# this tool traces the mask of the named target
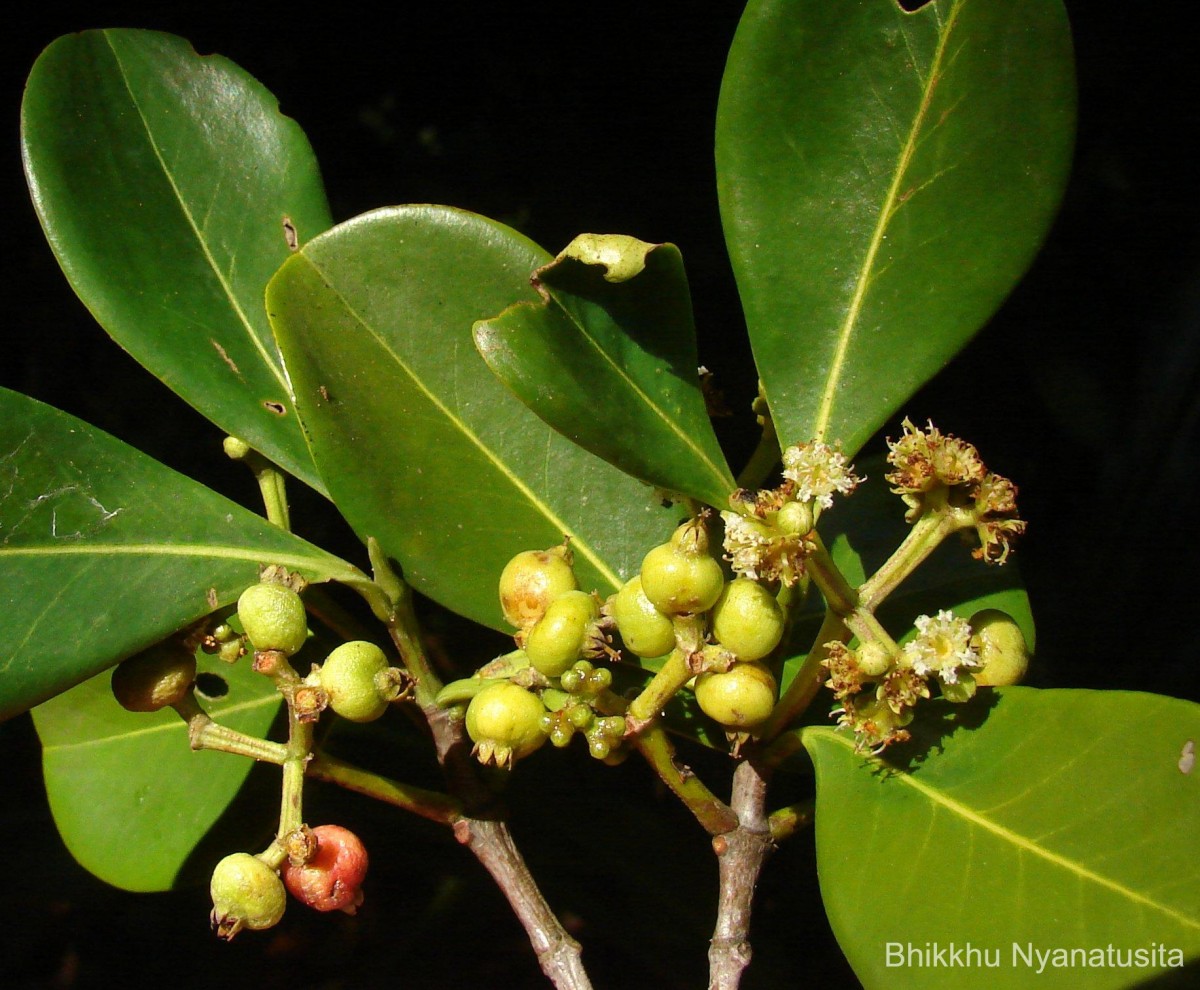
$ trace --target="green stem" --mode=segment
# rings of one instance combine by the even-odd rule
[[[668,656],[662,667],[642,692],[630,704],[626,715],[634,721],[634,731],[638,731],[652,720],[658,717],[668,702],[694,674],[688,664],[688,657],[678,646]]]
[[[832,641],[846,642],[850,637],[850,633],[843,619],[831,608],[827,608],[824,618],[813,645],[797,673],[775,706],[771,715],[757,735],[765,742],[769,742],[804,712],[817,694],[824,679],[823,661],[829,655],[825,645]]]
[[[957,531],[973,524],[973,514],[944,506],[921,517],[886,562],[859,588],[858,601],[861,607],[872,612],[930,555],[945,538]]]
[[[405,810],[434,822],[451,826],[464,815],[461,802],[443,793],[418,787],[384,777],[319,752],[307,765],[307,776],[333,784]]]
[[[664,783],[681,801],[710,835],[716,836],[730,831],[738,826],[738,818],[728,805],[713,794],[699,778],[686,767],[676,762],[674,748],[661,726],[651,726],[633,739],[633,743],[643,757]]]
[[[815,801],[810,799],[805,801],[779,809],[768,816],[768,824],[772,840],[777,844],[791,837],[801,829],[809,827],[814,822]]]
[[[258,485],[268,521],[290,533],[290,514],[286,493],[285,476],[279,468],[245,442],[235,437],[228,436],[223,445],[226,454],[232,459],[242,461],[252,472]]]
[[[736,479],[740,488],[753,489],[760,488],[766,479],[780,462],[781,456],[777,433],[760,382],[759,393],[754,404],[762,429],[758,445]]]
[[[188,695],[173,707],[188,725],[189,744],[193,750],[213,750],[248,757],[257,761],[281,765],[286,761],[287,747],[281,744],[258,738],[218,724],[201,708],[192,695]]]

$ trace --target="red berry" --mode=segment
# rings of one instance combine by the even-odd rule
[[[284,865],[282,875],[287,889],[296,899],[318,911],[340,910],[353,915],[362,901],[361,885],[368,867],[367,852],[360,839],[347,829],[334,825],[322,825],[311,830],[318,844],[314,856],[304,865],[294,866],[289,863]]]

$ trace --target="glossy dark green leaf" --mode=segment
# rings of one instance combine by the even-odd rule
[[[496,582],[505,563],[516,551],[554,546],[569,535],[581,586],[607,594],[637,569],[647,548],[666,538],[680,512],[664,507],[651,489],[563,438],[530,412],[496,379],[473,346],[471,325],[533,295],[528,273],[550,261],[548,254],[508,228],[472,214],[443,207],[413,206],[376,211],[339,226],[308,244],[282,267],[268,287],[268,309],[296,388],[298,406],[316,459],[336,504],[361,537],[375,536],[416,588],[465,616],[501,628]]]
[[[562,434],[630,474],[666,490],[686,494],[702,502],[723,508],[736,485],[711,427],[699,381],[690,295],[681,257],[675,245],[652,245],[624,235],[584,235],[575,239],[554,261],[535,272],[534,284],[542,298],[536,302],[523,302],[475,327],[475,342],[492,371],[531,409]]]
[[[817,437],[840,441],[851,454],[921,385],[944,365],[992,314],[1027,266],[1050,224],[1064,187],[1071,155],[1074,115],[1073,59],[1068,24],[1060,0],[1015,0],[1009,3],[936,0],[909,14],[894,0],[750,0],[732,46],[720,97],[716,143],[721,212],[756,359],[781,440],[786,444]]]
[[[238,66],[218,56],[201,57],[181,38],[149,31],[99,30],[61,37],[42,54],[32,70],[22,108],[22,147],[32,198],[48,239],[73,288],[100,323],[136,360],[222,429],[241,438],[313,487],[322,489],[292,406],[288,380],[265,315],[262,296],[268,279],[289,254],[288,237],[306,240],[331,225],[322,184],[309,144],[297,124],[280,113],[274,97]]]
[[[241,590],[256,580],[261,565],[281,564],[314,580],[365,581],[363,573],[83,422],[19,394],[0,390],[0,720],[45,700],[236,599]]]
[[[1200,827],[1200,774],[1183,755],[1200,727],[1200,705],[1144,693],[1011,688],[982,694],[969,706],[932,705],[914,724],[914,743],[888,750],[883,759],[854,752],[853,738],[828,728],[808,728],[803,735],[817,774],[816,841],[822,894],[835,935],[866,990],[890,988],[1024,988],[1032,986],[1085,990],[1133,986],[1200,954],[1200,863],[1195,854]],[[974,965],[908,963],[905,948],[948,947],[980,949]],[[1091,953],[1069,965],[1051,961],[1055,949]],[[1110,945],[1120,959],[1143,953],[1142,964],[1113,964]]]
[[[68,849],[81,865],[105,881],[131,891],[169,890],[190,853],[238,792],[253,763],[248,758],[210,751],[195,752],[189,747],[187,725],[171,709],[150,714],[125,712],[113,699],[107,671],[34,709],[33,716],[42,743],[45,785],[56,824]],[[260,737],[266,734],[281,700],[271,681],[253,671],[247,659],[231,667],[213,658],[200,657],[200,670],[224,683],[225,694],[200,701],[220,724]]]

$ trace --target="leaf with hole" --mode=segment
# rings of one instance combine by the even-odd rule
[[[243,588],[257,580],[260,566],[279,563],[314,580],[363,584],[368,579],[351,565],[272,525],[264,519],[75,418],[16,393],[0,390],[0,641],[0,720],[59,693],[236,599]]]
[[[105,330],[143,366],[224,431],[239,437],[314,488],[323,489],[292,408],[289,382],[263,310],[263,292],[268,279],[289,254],[289,237],[303,241],[331,226],[321,178],[308,141],[296,123],[279,112],[275,98],[245,71],[219,56],[201,57],[181,38],[150,31],[97,29],[59,38],[40,56],[30,75],[21,111],[21,138],[26,172],[34,204],[50,244],[72,287]]]
[[[189,855],[237,794],[253,764],[248,758],[212,751],[191,751],[187,725],[170,709],[150,714],[125,712],[112,697],[109,672],[105,672],[39,706],[32,714],[42,743],[45,784],[55,822],[68,849],[83,867],[107,882],[130,891],[170,890]],[[281,702],[272,682],[253,671],[247,658],[232,666],[200,655],[201,683],[221,696],[201,700],[206,710],[221,725],[259,737],[265,736]]]
[[[908,13],[894,0],[750,0],[739,26],[723,78],[715,139],[722,219],[756,359],[780,438],[784,445],[817,437],[840,442],[852,454],[926,381],[948,361],[993,313],[1029,264],[1057,209],[1071,160],[1075,95],[1070,32],[1061,0],[1018,0],[1001,4],[960,0],[936,0]]]
[[[867,990],[904,986],[913,990],[948,986],[946,966],[889,965],[889,946],[972,946],[999,953],[999,965],[959,966],[950,981],[957,988],[1023,988],[1034,985],[1071,990],[1104,990],[1151,978],[1167,961],[1159,946],[1190,960],[1200,956],[1200,862],[1194,854],[1200,827],[1200,777],[1180,772],[1179,754],[1200,723],[1200,705],[1140,692],[1010,689],[981,692],[970,705],[923,705],[913,725],[914,741],[875,758],[855,751],[853,738],[829,728],[807,728],[803,739],[817,770],[816,842],[822,892],[835,936]],[[1083,964],[1025,962],[1032,950],[1094,950]],[[1110,945],[1125,958],[1139,951],[1151,957],[1148,966],[1096,964]]]
[[[681,512],[663,505],[652,489],[583,450],[542,422],[496,379],[473,346],[471,325],[533,295],[528,274],[551,260],[546,253],[514,231],[477,215],[438,206],[409,206],[376,211],[347,222],[307,244],[281,268],[268,287],[268,309],[296,388],[298,407],[316,459],[337,506],[361,538],[375,537],[417,589],[475,621],[504,629],[496,583],[505,564],[517,551],[550,547],[569,537],[581,588],[608,594],[636,571],[647,548],[666,538]]]

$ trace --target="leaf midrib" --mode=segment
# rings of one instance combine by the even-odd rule
[[[417,390],[467,440],[476,447],[488,462],[542,515],[561,533],[570,537],[572,551],[585,557],[614,589],[620,587],[621,581],[590,543],[559,517],[542,499],[538,498],[525,482],[510,470],[507,464],[486,445],[481,438],[436,395],[425,384],[415,372],[336,287],[334,282],[307,252],[301,250],[296,257],[303,259],[320,279],[325,288],[332,293],[347,313],[394,363]]]
[[[47,755],[79,750],[116,743],[122,743],[132,739],[165,733],[187,734],[187,725],[178,719],[174,719],[134,730],[121,732],[117,734],[99,736],[67,743],[43,744],[43,751]],[[237,704],[219,708],[214,707],[212,713],[217,718],[226,719],[231,715],[259,709],[269,705],[278,705],[281,699],[277,693],[272,693]]]
[[[869,761],[889,770],[888,780],[895,780],[914,790],[929,801],[990,834],[995,838],[1043,860],[1084,880],[1105,888],[1133,902],[1156,911],[1172,919],[1184,927],[1200,930],[1200,919],[1189,917],[1174,909],[1090,869],[1079,862],[1054,852],[946,795],[941,791],[922,782],[913,774],[898,771],[883,761],[869,756]],[[856,750],[853,738],[835,730],[824,730],[821,735],[852,751]]]
[[[581,336],[611,369],[616,375],[652,413],[660,419],[667,427],[694,455],[718,483],[731,491],[734,486],[732,476],[722,472],[686,431],[644,391],[601,345],[576,316],[551,293],[551,299]]]
[[[889,225],[895,214],[903,180],[915,154],[917,141],[930,107],[948,41],[965,0],[955,0],[944,25],[923,87],[919,107],[897,161],[892,182],[882,203],[875,229],[872,234],[845,318],[838,330],[837,342],[814,424],[814,439],[824,440],[832,419],[834,403],[840,390],[850,346],[872,279],[875,264]]]
[[[162,156],[153,131],[131,86],[128,73],[110,36],[111,31],[102,31],[103,37],[113,57],[130,101],[145,131],[148,143],[179,205],[181,212],[194,235],[201,251],[213,274],[263,362],[289,397],[294,400],[291,388],[282,370],[270,356],[263,344],[211,251],[173,174]]]

